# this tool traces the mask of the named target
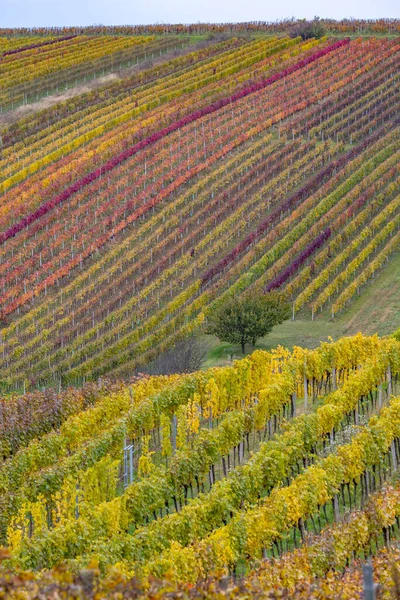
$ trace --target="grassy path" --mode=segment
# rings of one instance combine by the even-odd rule
[[[388,335],[400,327],[400,253],[397,253],[391,260],[387,267],[376,277],[373,283],[363,290],[359,298],[352,302],[348,310],[341,312],[339,316],[332,320],[327,310],[312,322],[310,313],[303,313],[294,321],[289,320],[278,326],[267,336],[257,341],[256,348],[269,349],[273,348],[280,344],[290,349],[295,345],[313,348],[330,336],[335,340],[343,336],[355,334],[360,331],[367,336],[376,333],[380,335]],[[226,343],[219,343],[218,339],[210,336],[202,336],[204,340],[210,346],[203,367],[227,364],[233,358],[241,357],[240,348]],[[253,350],[249,345],[248,352]]]

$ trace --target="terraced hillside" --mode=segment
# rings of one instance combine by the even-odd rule
[[[230,366],[178,376],[142,378],[130,384],[102,382],[87,385],[80,391],[71,389],[57,394],[47,391],[1,401],[8,418],[2,421],[0,480],[0,542],[6,548],[1,551],[0,584],[13,593],[35,598],[35,592],[62,589],[70,598],[125,597],[141,592],[141,597],[164,597],[232,598],[241,590],[245,598],[302,598],[313,592],[316,598],[337,598],[338,590],[350,594],[361,594],[360,560],[376,554],[376,574],[387,597],[393,598],[397,575],[389,569],[394,556],[388,549],[399,538],[400,494],[398,479],[400,424],[400,399],[397,395],[400,369],[400,343],[394,338],[364,337],[360,335],[324,344],[314,350],[295,348],[291,353],[281,347],[271,352],[258,351]],[[39,408],[45,404],[47,420],[43,420]],[[29,410],[29,420],[23,418],[24,406]]]
[[[126,377],[186,336],[201,330],[209,311],[227,295],[278,288],[286,291],[293,304],[293,316],[305,311],[315,319],[322,310],[334,316],[344,309],[399,247],[399,37],[323,38],[318,40],[235,32],[218,41],[187,33],[92,36],[66,32],[62,39],[21,37],[1,41],[0,76],[4,124],[1,130],[0,181],[0,300],[1,312],[0,379],[5,390],[77,383],[107,375]],[[96,77],[114,70],[117,63],[131,70],[120,78],[15,120],[11,104],[23,96],[28,104],[58,86],[66,87],[84,77]]]

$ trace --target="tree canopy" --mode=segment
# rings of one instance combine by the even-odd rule
[[[244,354],[246,344],[250,343],[254,346],[257,339],[264,336],[270,332],[274,326],[286,320],[290,314],[290,306],[283,294],[275,290],[266,294],[241,297],[232,297],[222,304],[209,315],[209,323],[205,333],[216,335],[222,341],[240,345]]]
[[[325,28],[322,22],[319,17],[314,17],[313,21],[308,21],[305,19],[299,20],[291,27],[290,31],[290,35],[292,38],[296,37],[301,36],[303,40],[314,38],[319,39],[325,35]]]

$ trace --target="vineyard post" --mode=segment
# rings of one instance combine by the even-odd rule
[[[126,489],[128,485],[127,480],[127,441],[125,436],[124,440],[123,457],[124,467],[123,471],[124,485],[124,489]]]
[[[291,417],[295,417],[296,411],[296,392],[294,392],[291,396]]]
[[[133,468],[133,464],[134,442],[128,445],[128,441],[125,437],[124,452],[124,489],[125,489],[132,484],[134,477]]]
[[[397,462],[396,449],[395,440],[392,440],[391,445],[391,450],[392,462],[393,472],[396,472],[397,470]]]
[[[130,456],[130,484],[132,484],[133,480],[133,456],[134,448],[134,444],[133,441],[129,448]]]
[[[378,387],[378,407],[380,408],[382,407],[383,399],[383,387],[381,382]]]
[[[335,522],[339,522],[340,520],[340,512],[339,507],[338,494],[334,494],[333,500],[334,516]]]
[[[388,396],[389,398],[392,393],[392,381],[391,370],[390,363],[387,370],[387,373],[388,386],[387,390]]]
[[[334,392],[337,388],[336,372],[336,368],[334,366],[332,369],[332,388]]]
[[[304,408],[307,409],[308,405],[308,384],[306,372],[306,360],[304,360]]]
[[[79,485],[80,484],[76,483],[76,487],[75,506],[75,519],[78,519],[79,517]]]
[[[376,598],[374,581],[373,580],[373,570],[371,560],[370,560],[362,566],[363,578],[363,591],[365,600],[375,600]]]
[[[33,519],[32,514],[30,511],[28,514],[29,525],[28,532],[29,539],[31,539],[33,535]]]
[[[238,452],[238,461],[240,465],[243,462],[244,458],[244,440],[243,440],[239,443]]]
[[[176,447],[177,429],[177,416],[175,415],[173,415],[172,424],[172,443],[173,451],[174,455],[176,451]]]

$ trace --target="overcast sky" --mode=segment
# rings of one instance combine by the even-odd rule
[[[311,18],[316,15],[321,17],[340,18],[348,17],[373,19],[382,17],[400,18],[400,0],[337,0],[324,3],[320,0],[279,0],[275,1],[251,0],[0,0],[0,27],[18,27],[108,24],[190,23],[203,22],[231,22],[261,20],[272,21],[285,18]]]

